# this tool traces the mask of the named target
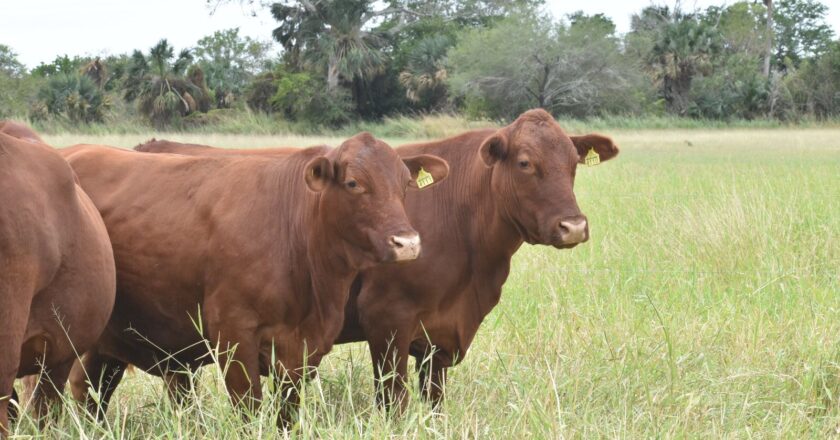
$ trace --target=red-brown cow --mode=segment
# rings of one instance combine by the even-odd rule
[[[347,307],[344,328],[336,343],[367,341],[374,361],[376,378],[384,378],[383,388],[392,392],[377,395],[386,399],[403,395],[408,353],[418,362],[431,357],[432,362],[421,369],[420,385],[424,395],[437,402],[441,399],[446,369],[463,359],[483,319],[499,301],[503,284],[508,276],[511,258],[523,242],[553,246],[562,249],[572,247],[589,239],[588,221],[578,207],[573,190],[576,168],[591,150],[603,161],[613,159],[619,151],[610,138],[599,135],[568,136],[550,114],[542,110],[530,110],[505,128],[477,130],[440,141],[403,146],[397,149],[399,155],[434,154],[450,162],[450,178],[432,191],[410,194],[406,199],[406,209],[412,223],[424,238],[424,251],[420,258],[405,265],[377,267],[363,272],[356,281]],[[190,150],[171,143],[166,151],[188,154],[244,154],[239,150]],[[258,153],[284,155],[287,151],[268,149]]]
[[[205,342],[219,346],[222,365],[232,362],[226,372],[225,383],[234,402],[256,403],[261,399],[260,375],[277,368],[284,387],[297,384],[306,375],[303,364],[316,368],[341,330],[350,286],[359,271],[380,263],[415,259],[419,252],[419,237],[407,220],[403,204],[406,190],[414,185],[421,167],[442,181],[449,169],[442,159],[428,155],[400,158],[389,146],[365,133],[351,138],[336,149],[314,147],[281,157],[199,157],[165,154],[149,154],[96,146],[77,146],[63,151],[102,215],[111,235],[117,267],[118,288],[114,313],[98,345],[84,356],[84,370],[75,368],[71,380],[75,397],[87,401],[86,378],[105,378],[100,397],[104,409],[128,362],[167,379],[174,395],[183,384],[179,372],[212,362]]]
[[[8,428],[9,397],[14,393],[13,385],[15,378],[39,373],[43,364],[45,370],[34,392],[36,414],[43,414],[48,404],[57,399],[63,389],[76,355],[92,346],[102,332],[113,308],[115,291],[115,267],[109,238],[101,217],[90,200],[76,183],[74,174],[69,165],[50,147],[0,134],[0,348],[0,438]]]
[[[351,295],[343,330],[336,343],[367,341],[375,364],[374,372],[386,392],[377,394],[387,403],[396,396],[403,403],[408,354],[414,356],[419,366],[424,359],[432,359],[421,367],[420,384],[424,395],[436,403],[442,398],[446,369],[463,359],[483,319],[498,302],[509,272],[511,258],[523,243],[549,245],[559,249],[571,248],[589,239],[588,219],[580,212],[573,190],[576,168],[591,150],[604,162],[618,155],[618,149],[609,138],[600,135],[568,136],[551,115],[542,110],[530,110],[505,128],[474,131],[440,141],[403,146],[398,149],[399,155],[432,154],[445,158],[450,164],[450,178],[432,191],[410,195],[406,201],[406,210],[413,225],[424,238],[424,253],[416,260],[400,267],[381,267],[363,272]]]

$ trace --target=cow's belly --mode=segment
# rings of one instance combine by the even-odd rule
[[[144,285],[127,285],[122,278],[118,284],[116,304],[108,326],[107,337],[103,337],[99,344],[99,350],[116,358],[136,365],[146,370],[157,365],[166,359],[172,359],[184,364],[195,364],[208,350],[203,336],[205,332],[201,292],[161,288],[152,288],[144,289]]]

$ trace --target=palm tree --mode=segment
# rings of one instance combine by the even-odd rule
[[[273,32],[274,38],[285,47],[288,61],[297,68],[307,63],[322,68],[325,75],[328,90],[335,92],[341,80],[350,82],[356,79],[363,79],[381,71],[386,61],[385,56],[380,50],[386,33],[394,34],[403,28],[410,20],[419,16],[418,12],[403,7],[389,6],[375,11],[376,0],[300,0],[296,1],[273,3],[271,12],[280,25]],[[379,32],[368,29],[373,20],[379,18],[394,18],[398,21],[387,31]]]
[[[148,56],[143,55],[140,51],[135,51],[132,55],[126,83],[125,98],[130,102],[137,100],[140,112],[145,115],[158,127],[163,127],[173,122],[177,117],[187,115],[196,111],[207,111],[211,101],[203,80],[203,73],[186,76],[188,68],[192,62],[192,56],[188,50],[181,51],[177,58],[167,40],[164,39],[150,49]],[[200,80],[198,85],[189,78]]]
[[[85,75],[66,73],[61,73],[50,78],[46,85],[39,92],[39,102],[36,106],[43,106],[45,113],[66,118],[72,122],[79,123],[102,122],[111,106],[110,97],[104,93],[91,78]]]
[[[658,30],[650,55],[650,61],[661,84],[662,90],[668,109],[679,114],[684,114],[688,107],[688,95],[693,78],[711,65],[712,56],[720,50],[720,35],[715,27],[690,15],[683,15],[676,11]]]
[[[426,101],[432,108],[439,107],[446,95],[446,81],[448,74],[443,62],[448,49],[452,46],[452,40],[446,36],[438,35],[425,38],[417,43],[408,55],[406,69],[398,75],[400,82],[406,90],[406,95],[409,100],[416,103]]]

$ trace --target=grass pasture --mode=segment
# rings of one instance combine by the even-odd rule
[[[578,169],[576,188],[577,200],[591,221],[592,240],[568,252],[525,245],[517,255],[500,304],[485,321],[463,363],[451,370],[445,404],[436,414],[415,396],[403,417],[391,418],[375,408],[369,355],[364,344],[340,345],[322,364],[319,378],[305,387],[300,422],[289,436],[297,438],[706,438],[823,438],[840,434],[840,128],[776,129],[601,130],[614,136],[623,151],[617,159],[597,167]],[[217,368],[205,368],[196,379],[199,385],[194,403],[175,409],[165,397],[162,382],[138,372],[127,376],[114,398],[106,425],[98,425],[69,403],[45,432],[47,438],[282,438],[274,426],[273,393],[254,420],[245,424],[230,408]],[[337,142],[337,138],[175,134],[159,137],[224,146],[308,145]],[[57,135],[45,137],[56,146],[88,141],[130,147],[152,135]],[[17,436],[39,435],[30,419],[15,426]],[[406,139],[386,139],[395,146]]]

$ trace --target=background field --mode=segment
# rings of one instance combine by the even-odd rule
[[[445,405],[436,413],[416,398],[402,418],[390,418],[374,407],[369,356],[363,343],[338,347],[323,363],[319,379],[307,386],[300,422],[292,436],[307,438],[408,438],[719,437],[825,437],[840,434],[840,187],[840,129],[777,129],[761,130],[602,130],[614,136],[623,151],[616,161],[578,171],[576,194],[591,223],[592,241],[567,252],[525,245],[517,255],[500,304],[486,320],[464,362],[452,370]],[[248,425],[231,411],[216,368],[206,368],[198,375],[199,387],[195,404],[174,409],[165,397],[161,382],[140,373],[129,375],[118,392],[103,428],[69,405],[44,435],[53,438],[277,438],[271,403]],[[212,135],[169,135],[173,139],[224,146],[309,145],[322,142],[337,143],[338,138]],[[57,147],[82,141],[131,147],[152,135],[90,136],[46,136]],[[30,420],[15,428],[20,435],[37,434]],[[408,140],[388,138],[394,146]]]

